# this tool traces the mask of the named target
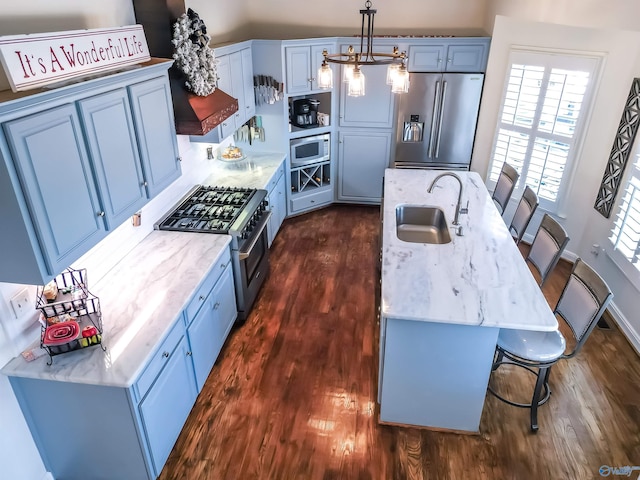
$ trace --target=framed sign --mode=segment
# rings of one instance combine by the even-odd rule
[[[32,89],[82,76],[90,75],[148,61],[150,56],[142,25],[132,25],[123,27],[23,35],[0,37],[0,60],[14,92]]]

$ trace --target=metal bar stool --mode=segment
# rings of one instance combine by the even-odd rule
[[[520,243],[525,232],[539,204],[538,198],[535,192],[527,185],[523,194],[519,202],[509,228],[509,230],[513,237],[516,244]]]
[[[525,261],[530,262],[536,269],[540,276],[540,287],[542,287],[551,271],[553,270],[569,240],[568,234],[562,226],[554,219],[550,215],[545,213],[526,257]]]
[[[518,172],[512,166],[505,162],[504,162],[497,182],[492,197],[492,199],[496,205],[500,212],[500,214],[503,214],[515,187],[519,177]]]
[[[498,394],[489,386],[488,391],[499,399],[513,406],[530,409],[531,430],[536,433],[538,429],[537,413],[538,407],[546,402],[551,394],[548,382],[551,368],[559,359],[568,359],[574,357],[583,345],[614,295],[602,278],[585,262],[578,257],[553,313],[568,325],[575,341],[574,349],[566,353],[566,339],[559,330],[551,332],[543,332],[508,329],[500,329],[492,370],[493,372],[503,364],[514,364],[524,368],[537,376],[531,402],[526,404],[511,401]]]

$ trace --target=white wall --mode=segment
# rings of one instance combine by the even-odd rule
[[[360,33],[361,18],[359,10],[364,8],[364,0],[325,0],[319,3],[285,0],[245,0],[248,7],[247,12],[252,34],[256,38],[277,39],[331,36],[349,36]],[[404,0],[388,1],[374,0],[372,8],[377,9],[374,28],[376,34],[423,34],[446,33],[450,34],[454,30],[467,30],[480,33],[484,26],[486,0]]]
[[[567,25],[628,30],[639,30],[640,26],[638,20],[640,13],[640,3],[636,0],[489,0],[487,5],[485,29],[490,33],[496,15],[500,15],[534,21]]]
[[[572,253],[583,258],[594,266],[608,282],[616,295],[614,302],[621,325],[640,347],[640,322],[631,303],[637,294],[630,296],[632,286],[626,277],[619,272],[605,255],[595,256],[590,253],[592,243],[604,245],[610,221],[603,218],[592,208],[609,154],[632,78],[639,73],[636,61],[640,56],[640,32],[606,29],[578,27],[548,23],[543,23],[498,16],[495,22],[472,165],[472,169],[485,176],[488,168],[507,66],[509,49],[513,45],[599,54],[603,56],[604,63],[592,111],[587,126],[585,140],[576,166],[572,184],[560,213],[566,218],[561,219],[572,240],[566,248]],[[538,228],[540,213],[532,222],[532,229]]]
[[[248,13],[247,0],[237,0],[233,1],[225,0],[185,0],[185,7],[194,9],[204,21],[207,28],[207,34],[211,36],[213,45],[227,42],[245,40],[251,38],[251,36],[247,29],[248,17]]]

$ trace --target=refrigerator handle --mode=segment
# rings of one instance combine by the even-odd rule
[[[443,80],[443,89],[442,94],[441,105],[439,109],[439,118],[437,130],[437,141],[436,146],[435,157],[438,158],[439,154],[439,150],[441,134],[441,130],[444,112],[444,109],[446,100],[447,82]]]
[[[429,144],[428,157],[433,159],[433,154],[435,141],[435,137],[439,115],[440,93],[440,81],[436,81],[434,104],[432,112],[432,118],[430,136],[429,140]]]

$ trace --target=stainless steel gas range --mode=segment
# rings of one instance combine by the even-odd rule
[[[155,228],[162,230],[223,234],[232,235],[231,246],[232,262],[239,321],[245,321],[261,287],[269,274],[269,253],[266,227],[271,214],[266,198],[268,191],[247,188],[196,186],[183,198],[179,204],[156,224]]]

